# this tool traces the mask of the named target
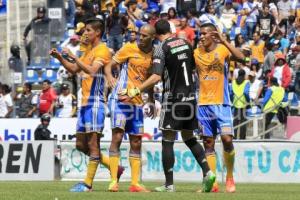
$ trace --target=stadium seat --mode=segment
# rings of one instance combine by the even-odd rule
[[[37,84],[39,83],[41,79],[40,78],[37,71],[32,69],[28,69],[30,70],[27,70],[26,77],[26,82]]]
[[[48,69],[59,69],[61,65],[59,61],[57,59],[51,58],[50,60],[49,67],[46,68]]]
[[[47,79],[51,81],[52,82],[56,82],[57,80],[57,71],[55,70],[50,69],[46,69],[42,74],[42,80],[46,80]]]

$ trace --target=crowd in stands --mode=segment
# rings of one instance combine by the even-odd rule
[[[244,62],[236,62],[233,58],[229,63],[229,81],[238,85],[231,88],[232,94],[233,106],[240,106],[235,104],[236,88],[246,80],[247,83],[244,88],[246,92],[245,99],[247,106],[255,107],[259,105],[258,109],[262,110],[270,96],[268,92],[272,87],[271,80],[277,80],[278,85],[284,89],[286,101],[293,101],[297,107],[300,91],[300,0],[207,0],[192,0],[188,1],[182,0],[67,0],[66,15],[69,29],[74,29],[74,35],[63,42],[61,46],[69,48],[73,53],[79,56],[84,46],[84,38],[83,34],[85,19],[95,16],[104,20],[106,29],[103,38],[113,53],[119,50],[125,42],[134,42],[138,39],[137,31],[142,25],[148,23],[154,25],[157,20],[161,18],[168,20],[171,26],[172,32],[175,36],[186,39],[194,48],[198,47],[200,25],[206,23],[214,23],[225,38],[242,51],[247,58]],[[72,80],[67,83],[62,84],[56,95],[48,80],[44,80],[41,94],[36,98],[31,91],[31,84],[25,82],[22,92],[18,92],[13,98],[6,97],[10,93],[8,85],[2,85],[0,95],[0,117],[10,117],[11,109],[13,102],[18,106],[17,117],[30,117],[48,112],[58,117],[69,117],[76,116],[76,102],[77,91],[81,88],[76,86],[76,81]],[[155,89],[155,96],[158,103],[161,99],[161,88],[159,84]],[[67,72],[63,71],[58,71],[63,80],[70,78]],[[241,123],[246,119],[240,119],[235,123]],[[1,108],[6,104],[6,109]],[[28,33],[28,27],[24,33]]]

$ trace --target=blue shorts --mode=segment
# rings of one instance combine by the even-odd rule
[[[225,135],[233,135],[233,118],[231,108],[231,106],[227,105],[198,105],[197,113],[197,117],[199,124],[203,129],[203,136],[212,137],[218,134]]]
[[[111,125],[112,129],[117,128],[119,128],[125,131],[125,133],[131,134],[134,135],[142,135],[144,130],[144,128],[143,111],[142,106],[138,106],[127,104],[122,103],[116,100],[110,100],[109,106],[110,110],[111,118]]]
[[[93,132],[101,134],[103,130],[104,126],[105,116],[105,105],[102,101],[99,106],[95,107],[95,106],[82,106],[78,112],[77,131],[77,133],[91,133]]]

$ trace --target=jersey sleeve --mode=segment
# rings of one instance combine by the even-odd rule
[[[104,65],[108,64],[111,60],[111,54],[109,50],[106,46],[101,46],[95,50],[95,53],[94,62],[100,63],[100,64]]]
[[[162,47],[162,44],[158,45],[154,50],[153,59],[152,70],[152,74],[156,74],[162,76],[164,70],[165,62],[165,54]]]
[[[231,54],[231,53],[228,48],[223,45],[222,46],[222,47],[219,53],[224,55],[223,56],[226,60]]]
[[[126,44],[117,52],[113,58],[113,60],[114,60],[119,64],[121,64],[127,61],[130,56],[130,53],[132,48],[130,44],[128,43]]]

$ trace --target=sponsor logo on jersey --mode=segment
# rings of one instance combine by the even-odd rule
[[[155,59],[154,58],[153,63],[157,63],[160,64],[161,62],[161,60],[159,59]]]
[[[180,40],[176,40],[168,43],[166,44],[171,47],[171,48],[181,46],[186,44],[184,40],[178,39]]]
[[[188,45],[184,45],[184,46],[177,47],[173,49],[171,49],[171,53],[174,54],[185,50],[189,49],[189,46]]]
[[[218,80],[218,77],[211,76],[207,75],[206,75],[202,77],[204,81],[205,80],[209,81]]]

